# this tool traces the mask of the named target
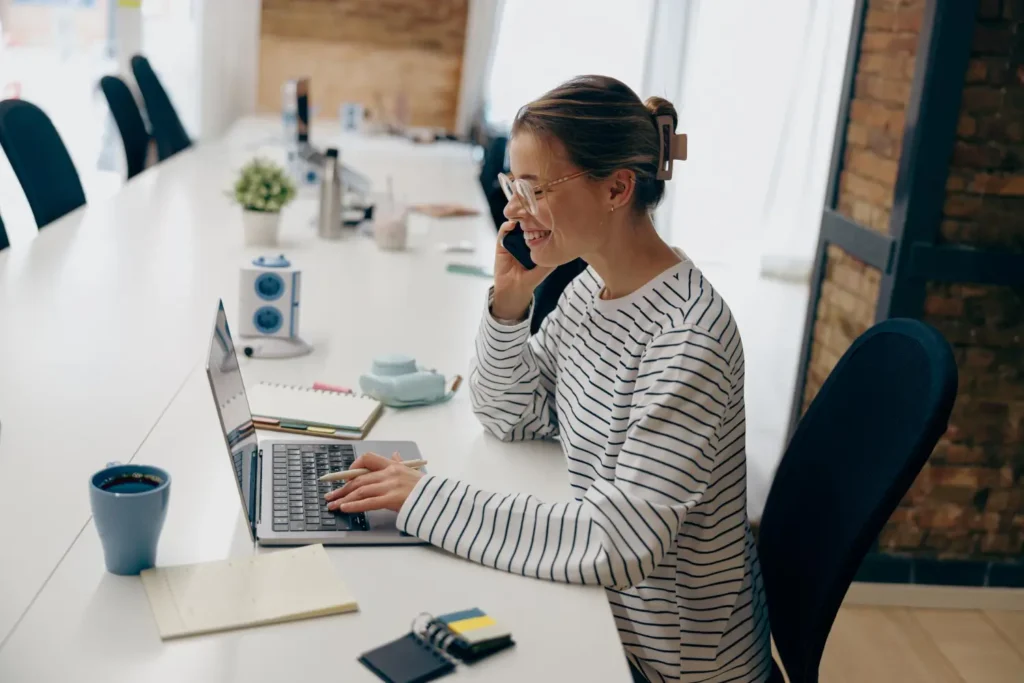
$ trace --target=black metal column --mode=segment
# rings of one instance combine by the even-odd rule
[[[973,37],[977,0],[929,0],[925,8],[909,98],[905,111],[905,126],[896,179],[890,223],[890,234],[894,240],[894,259],[890,270],[883,273],[876,310],[876,322],[893,317],[920,317],[923,310],[926,280],[917,276],[907,267],[917,244],[934,244],[938,236],[946,193],[945,188],[955,142],[963,87]]]

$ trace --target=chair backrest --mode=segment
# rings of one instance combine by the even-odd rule
[[[127,84],[120,77],[107,75],[100,79],[100,85],[122,139],[126,155],[127,175],[129,179],[144,170],[150,136],[147,130],[135,98]]]
[[[85,204],[86,199],[79,177],[72,160],[58,133],[48,116],[36,106],[24,100],[6,100],[0,103],[0,143],[22,187],[39,228],[43,227],[71,211]]]
[[[484,156],[479,178],[481,184],[485,192],[497,183],[497,177],[499,173],[505,170],[507,155],[508,135],[495,134],[489,137],[484,148]]]
[[[863,559],[945,431],[957,391],[957,368],[949,345],[936,329],[916,320],[892,319],[876,324],[857,339],[838,362],[799,423],[775,475],[761,522],[758,546],[773,638],[791,683],[817,681],[819,662],[830,630],[841,603]]]
[[[560,265],[537,286],[534,291],[534,308],[531,320],[531,334],[536,334],[545,317],[555,309],[562,294],[568,285],[589,266],[581,257],[567,263]]]
[[[486,198],[496,231],[505,220],[504,211],[507,201],[498,181],[498,174],[506,170],[507,151],[508,139],[507,135],[492,135],[483,142],[484,154],[479,177],[480,182]]]
[[[131,58],[132,71],[144,100],[153,136],[157,144],[158,158],[162,161],[190,147],[192,143],[179,118],[166,92],[146,58],[140,55]]]
[[[9,242],[5,228],[1,217],[0,219],[0,251],[1,251],[9,246]]]

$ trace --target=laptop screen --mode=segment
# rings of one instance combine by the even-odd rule
[[[241,502],[250,526],[250,535],[255,533],[258,476],[258,442],[235,350],[228,326],[224,306],[221,300],[217,313],[210,345],[207,372],[238,488]]]

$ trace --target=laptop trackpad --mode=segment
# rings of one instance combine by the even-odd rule
[[[397,513],[387,510],[378,510],[364,513],[367,521],[369,529],[378,531],[395,528],[397,517]]]

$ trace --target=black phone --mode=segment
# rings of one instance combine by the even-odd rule
[[[530,249],[526,243],[524,231],[522,230],[521,225],[517,222],[514,229],[506,233],[502,240],[502,245],[525,269],[530,270],[534,269],[536,265],[532,259],[530,253]]]

